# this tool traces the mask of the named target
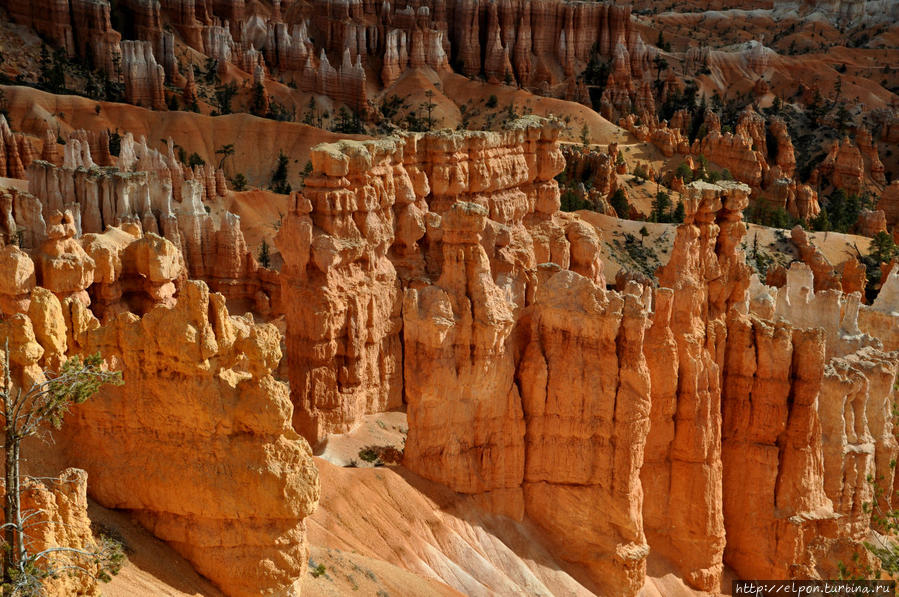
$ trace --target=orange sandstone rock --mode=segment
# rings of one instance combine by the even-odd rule
[[[125,385],[109,389],[71,412],[60,439],[71,458],[91,474],[90,494],[105,507],[128,509],[157,536],[169,542],[201,572],[230,595],[243,596],[289,591],[304,574],[308,557],[303,519],[315,509],[320,489],[309,446],[290,426],[292,410],[286,385],[270,376],[280,359],[279,334],[271,324],[258,325],[247,319],[230,316],[220,295],[210,294],[204,283],[190,281],[184,286],[174,307],[158,305],[141,318],[125,313],[103,328],[79,302],[67,302],[72,336],[79,352],[101,352],[114,367],[122,369]],[[205,448],[191,449],[188,438],[201,442]]]
[[[22,516],[27,518],[28,523],[25,546],[30,554],[61,548],[91,552],[99,547],[91,528],[91,522],[88,517],[87,474],[82,470],[70,468],[63,471],[58,478],[48,478],[40,480],[24,480],[20,495]],[[51,552],[39,564],[45,569],[66,570],[69,566],[81,568],[82,572],[75,574],[63,573],[41,580],[42,593],[51,596],[66,597],[71,595],[88,596],[100,595],[100,588],[94,576],[99,573],[99,565],[88,558],[71,552],[61,551]],[[0,494],[5,494],[5,488],[0,481]],[[0,512],[0,524],[5,522],[3,512]]]

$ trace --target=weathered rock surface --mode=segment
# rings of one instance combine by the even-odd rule
[[[91,529],[91,522],[88,517],[87,474],[82,470],[70,468],[63,471],[58,478],[48,478],[40,480],[24,480],[20,496],[22,517],[27,516],[28,528],[25,546],[29,553],[34,554],[60,547],[91,552],[99,547]],[[69,565],[81,568],[85,573],[71,574],[64,573],[42,580],[42,593],[55,597],[100,595],[100,589],[94,577],[99,571],[99,566],[88,557],[60,551],[51,554],[40,564],[47,569],[65,570]],[[5,494],[5,487],[0,480],[0,494]],[[4,523],[4,513],[0,510],[0,524]]]
[[[320,490],[308,445],[291,428],[291,406],[286,385],[270,376],[280,359],[279,336],[274,326],[228,315],[222,296],[209,293],[204,283],[190,281],[182,288],[176,306],[158,305],[141,318],[126,312],[103,328],[79,303],[66,303],[75,350],[91,353],[99,350],[113,366],[123,371],[125,386],[109,389],[72,412],[62,433],[71,459],[90,473],[92,497],[107,507],[129,509],[153,533],[170,543],[202,573],[232,595],[251,595],[288,590],[305,571],[307,557],[303,519],[315,508]],[[223,482],[232,489],[222,491]]]
[[[210,293],[204,282],[184,281],[184,260],[174,243],[129,223],[78,239],[70,211],[48,219],[47,240],[31,255],[12,244],[0,248],[2,335],[9,338],[15,379],[39,381],[45,368],[57,369],[69,355],[102,353],[109,367],[123,372],[124,386],[105,388],[91,400],[70,410],[64,429],[54,434],[58,461],[90,471],[89,494],[104,506],[129,510],[155,535],[169,542],[201,572],[230,595],[293,594],[308,560],[303,519],[316,507],[320,489],[310,447],[292,428],[292,407],[287,386],[271,376],[281,358],[280,335],[273,324],[255,324],[251,318],[230,317],[222,295]],[[72,529],[43,533],[35,540],[78,547],[92,540],[85,511],[84,472],[76,490],[37,496],[48,517],[72,521]],[[82,594],[75,580],[61,580],[61,594]]]

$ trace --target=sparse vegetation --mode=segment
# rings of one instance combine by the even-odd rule
[[[325,565],[320,563],[316,564],[310,559],[309,566],[310,573],[314,578],[318,578],[322,576],[326,576],[326,569]]]
[[[358,114],[354,111],[348,111],[345,107],[341,107],[338,111],[335,119],[331,127],[331,131],[348,134],[361,134],[365,132],[364,128]]]
[[[238,173],[230,179],[230,184],[232,189],[236,191],[242,191],[246,190],[248,182],[244,174],[242,173]]]
[[[639,232],[640,236],[639,240],[632,233],[624,233],[624,243],[617,238],[613,240],[612,244],[619,258],[626,257],[622,265],[627,264],[628,269],[640,272],[648,277],[652,278],[660,263],[655,251],[650,247],[645,246],[645,240],[649,232],[644,225]]]
[[[121,373],[106,371],[100,354],[68,358],[58,372],[44,371],[45,382],[36,382],[26,387],[14,387],[10,358],[9,338],[5,340],[2,358],[2,385],[0,396],[2,401],[5,462],[5,479],[2,575],[2,594],[13,596],[43,595],[43,581],[65,574],[82,574],[108,583],[111,575],[117,573],[124,559],[122,547],[109,539],[102,539],[94,549],[62,545],[34,553],[29,551],[30,539],[37,526],[48,523],[41,520],[36,510],[22,510],[21,499],[25,483],[40,483],[41,480],[21,476],[22,442],[48,428],[59,430],[71,406],[85,402],[106,384],[121,385]],[[57,556],[64,556],[69,560],[61,563]]]

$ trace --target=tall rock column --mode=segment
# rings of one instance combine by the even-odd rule
[[[405,360],[404,365],[409,424],[405,455],[407,467],[463,493],[482,493],[503,490],[493,502],[505,505],[507,513],[521,515],[521,486],[524,464],[524,421],[518,388],[514,382],[515,366],[509,340],[514,323],[513,308],[491,277],[490,263],[481,241],[487,218],[487,209],[474,203],[458,202],[444,214],[441,221],[443,259],[442,272],[435,284],[406,290],[403,309]]]
[[[822,453],[822,432],[818,402],[825,362],[825,335],[818,329],[797,330],[785,321],[770,322],[732,312],[729,320],[725,367],[725,386],[722,399],[723,423],[722,440],[724,521],[727,533],[726,561],[742,578],[807,578],[817,576],[811,547],[828,533],[827,523],[834,518],[831,502],[824,491],[824,469]]]
[[[647,493],[645,508],[655,514],[645,527],[651,548],[679,563],[680,572],[689,584],[702,590],[717,591],[720,586],[725,535],[722,506],[721,421],[721,380],[727,331],[726,314],[735,303],[742,303],[749,283],[749,270],[736,248],[745,231],[741,213],[748,203],[749,188],[737,182],[720,186],[697,182],[688,186],[685,223],[678,227],[671,259],[658,273],[660,286],[673,289],[670,326],[677,348],[677,378],[659,379],[665,386],[653,389],[653,395],[670,396],[672,388],[676,388],[676,401],[672,412],[663,408],[652,412],[663,419],[651,421],[653,429],[674,429],[669,444],[654,444],[651,456],[656,468],[670,468],[667,491]],[[653,337],[655,343],[664,338]]]
[[[295,205],[282,226],[276,242],[286,262],[282,274],[282,294],[287,316],[287,343],[295,428],[315,445],[331,433],[349,431],[364,414],[402,406],[401,298],[396,272],[386,255],[394,239],[395,167],[402,164],[401,141],[387,140],[378,142],[325,144],[314,147],[311,153],[314,174],[307,178],[304,194],[294,195]]]
[[[636,595],[644,583],[648,549],[643,530],[641,469],[650,419],[650,373],[643,352],[649,294],[633,282],[621,296],[572,271],[561,271],[539,286],[536,303],[521,316],[527,338],[518,371],[527,429],[524,489],[526,514],[555,537],[560,557],[583,565],[607,595]]]

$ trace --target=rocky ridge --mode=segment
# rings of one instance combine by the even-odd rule
[[[288,361],[300,431],[317,444],[330,433],[352,428],[362,414],[389,407],[403,391],[410,421],[404,464],[422,476],[479,498],[486,508],[518,518],[526,516],[557,538],[560,557],[586,567],[599,587],[620,594],[637,594],[644,580],[647,554],[653,549],[677,563],[679,574],[698,590],[718,591],[725,563],[746,577],[830,577],[846,554],[863,541],[871,519],[848,509],[839,491],[872,492],[870,485],[845,479],[847,440],[836,432],[851,416],[838,406],[850,392],[871,413],[880,412],[890,400],[898,359],[853,321],[881,321],[893,307],[864,307],[858,295],[824,290],[821,299],[788,271],[786,289],[766,289],[752,278],[739,247],[750,189],[741,183],[692,183],[684,188],[686,220],[678,229],[671,261],[658,273],[658,289],[632,280],[619,291],[605,290],[595,229],[558,210],[558,188],[552,177],[563,168],[553,123],[527,118],[503,133],[429,134],[318,146],[313,152],[314,169],[278,240],[285,259],[284,296],[297,306],[310,301],[311,289],[320,287],[341,316],[326,327],[309,327],[320,307],[288,311]],[[861,465],[881,469],[897,452],[889,419],[871,414],[870,435],[878,439]],[[403,352],[401,375],[392,352],[401,329]],[[758,455],[758,470],[744,460],[749,445]],[[768,362],[760,354],[790,354],[788,361]],[[595,504],[584,517],[572,515],[585,503]],[[747,473],[758,481],[748,493],[744,483]],[[799,562],[788,570],[775,562]],[[747,525],[758,518],[771,524]]]
[[[174,52],[177,43],[218,61],[220,70],[230,63],[254,78],[257,68],[276,73],[302,90],[324,94],[360,112],[369,112],[367,73],[374,69],[385,88],[410,69],[455,70],[471,77],[481,75],[491,82],[509,81],[543,93],[572,95],[576,76],[589,59],[594,46],[603,57],[630,50],[644,61],[647,49],[631,27],[629,7],[551,0],[538,3],[481,3],[464,0],[377,4],[369,1],[346,4],[320,0],[303,5],[294,3],[282,11],[279,2],[271,6],[200,2],[158,3],[130,0],[117,8],[128,23],[129,41],[111,26],[109,1],[55,0],[50,10],[40,11],[18,0],[3,0],[0,4],[16,23],[30,26],[69,55],[87,60],[91,65],[124,82],[127,102],[165,110],[164,83],[181,88],[186,84]]]

